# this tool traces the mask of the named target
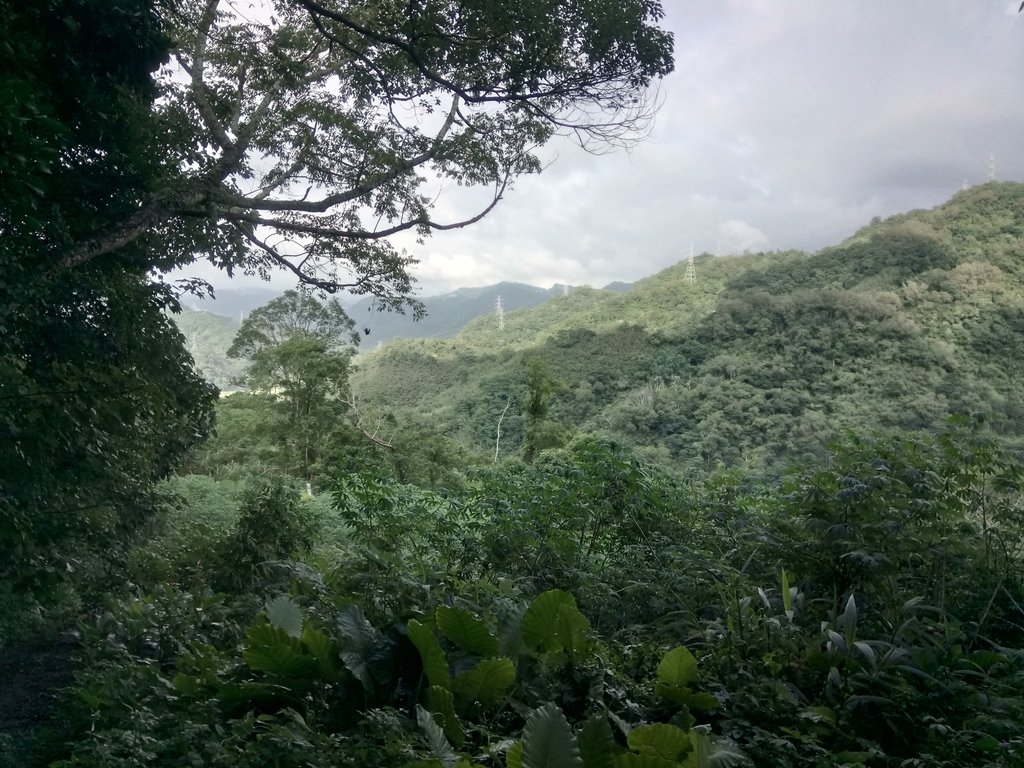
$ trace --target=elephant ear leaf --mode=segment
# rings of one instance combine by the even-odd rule
[[[615,742],[613,733],[607,717],[602,714],[596,714],[588,720],[578,734],[578,741],[584,768],[615,768]]]
[[[560,708],[553,702],[535,710],[530,716],[524,728],[523,735],[522,768],[584,768],[578,744],[570,726]]]
[[[433,631],[428,627],[415,620],[410,620],[408,624],[408,631],[409,637],[420,653],[424,671],[430,684],[451,690],[451,677],[446,657]]]
[[[521,625],[522,637],[525,645],[533,651],[557,653],[565,650],[573,655],[580,655],[588,648],[589,620],[577,609],[575,598],[570,594],[561,590],[553,589],[541,594],[530,605],[523,617]]]
[[[698,679],[698,664],[696,659],[686,647],[680,646],[666,653],[657,669],[658,682],[655,687],[656,693],[670,701],[693,710],[706,710],[719,708],[719,701],[712,694],[692,691],[688,685]]]
[[[698,676],[698,664],[696,659],[690,651],[684,646],[679,646],[667,653],[659,664],[657,670],[658,680],[666,686],[677,687],[684,687],[695,681]]]
[[[450,765],[455,763],[457,756],[446,736],[444,729],[436,721],[434,715],[422,706],[416,704],[417,722],[424,733],[431,750],[436,758],[446,765]]]
[[[363,685],[368,691],[374,688],[373,666],[373,658],[383,644],[384,639],[381,633],[372,626],[358,606],[348,605],[340,611],[337,618],[338,642],[340,649],[340,656],[345,666]]]
[[[434,614],[438,627],[448,639],[463,651],[483,657],[493,657],[499,655],[498,640],[481,619],[464,609],[453,607],[439,606]]]
[[[476,666],[459,675],[454,681],[453,690],[458,708],[464,712],[482,707],[486,709],[492,707],[500,701],[515,681],[516,672],[512,661],[506,658],[484,659]]]
[[[655,723],[640,726],[631,731],[627,739],[628,746],[634,751],[642,755],[651,755],[675,763],[692,748],[691,740],[688,733],[674,725],[663,723]]]
[[[260,624],[250,628],[247,634],[243,657],[250,669],[282,677],[295,679],[312,677],[318,669],[316,659],[303,653],[299,642],[284,630],[271,624]]]

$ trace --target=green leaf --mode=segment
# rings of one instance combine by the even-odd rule
[[[484,659],[476,666],[459,675],[455,680],[452,689],[455,695],[458,708],[461,711],[479,707],[488,708],[492,707],[500,701],[515,681],[516,674],[514,665],[510,659]]]
[[[659,664],[657,670],[657,678],[666,686],[682,688],[695,681],[698,676],[698,666],[697,661],[690,651],[684,646],[680,646],[668,652]]]
[[[426,735],[428,743],[434,755],[445,764],[453,764],[458,757],[445,735],[445,731],[436,721],[434,716],[418,703],[416,706],[417,722]]]
[[[590,625],[585,616],[577,609],[574,597],[569,593],[555,589],[541,594],[531,604],[524,615],[521,626],[523,640],[527,647],[534,651],[555,653],[566,650],[573,655],[582,655],[589,647],[588,633]]]
[[[675,762],[692,749],[690,737],[685,731],[671,724],[659,723],[638,726],[631,731],[627,738],[629,748],[640,754],[647,754],[660,757],[671,762]]]
[[[584,768],[615,768],[615,745],[613,733],[607,717],[602,714],[596,714],[587,720],[578,735],[578,742]]]
[[[561,590],[555,589],[543,593],[533,600],[522,619],[521,628],[524,643],[532,650],[556,650],[555,645],[559,612],[564,607],[576,608],[575,598],[570,594]]]
[[[448,739],[457,747],[461,748],[466,738],[454,706],[454,697],[451,691],[440,686],[431,686],[427,692],[427,699],[428,709],[438,718]]]
[[[493,657],[499,654],[497,639],[482,620],[466,610],[453,607],[439,606],[434,614],[438,627],[448,639],[464,651],[483,657]]]
[[[590,649],[589,636],[590,622],[579,610],[572,606],[562,606],[558,612],[556,642],[560,650],[565,650],[575,657],[583,655]]]
[[[247,665],[253,670],[293,678],[311,678],[317,670],[316,659],[302,653],[298,642],[284,630],[271,624],[255,625],[248,631],[243,657]]]
[[[793,593],[790,584],[789,575],[784,567],[781,570],[781,587],[784,610],[788,620],[792,622],[794,618],[795,614],[793,597]]]
[[[316,660],[322,674],[326,677],[334,677],[337,671],[337,666],[336,662],[337,656],[334,642],[325,634],[311,624],[307,624],[303,630],[301,640],[303,646]]]
[[[749,764],[748,760],[742,753],[715,744],[710,734],[709,726],[704,725],[695,727],[690,731],[689,736],[693,745],[693,750],[682,764],[686,768],[738,768]]]
[[[382,640],[381,634],[370,624],[359,607],[354,605],[348,605],[341,610],[337,618],[337,624],[341,649],[340,656],[346,667],[363,685],[368,690],[373,689],[373,680],[370,664],[370,660],[375,648]]]
[[[183,673],[178,673],[172,680],[173,687],[179,692],[187,696],[196,696],[206,688],[202,679],[191,675],[187,675]]]
[[[303,620],[302,611],[296,602],[287,596],[280,596],[267,602],[265,608],[268,620],[273,625],[286,631],[289,636],[297,638],[302,634]]]
[[[656,694],[678,705],[687,707],[694,710],[704,710],[717,709],[720,705],[716,697],[709,693],[695,692],[687,687],[670,686],[662,683],[656,683],[655,690]]]
[[[840,621],[845,636],[848,643],[854,643],[856,636],[856,630],[858,614],[856,602],[853,594],[851,594],[846,605]]]
[[[522,768],[584,768],[576,739],[560,708],[553,702],[536,709],[531,715],[524,726],[523,737]]]
[[[825,706],[809,706],[800,711],[799,716],[814,722],[820,722],[832,725],[836,725],[837,721],[837,716],[834,710]]]
[[[520,740],[511,745],[506,752],[506,768],[523,768],[523,742]]]
[[[408,631],[409,637],[419,651],[422,661],[424,671],[430,684],[450,689],[452,684],[450,673],[446,657],[433,631],[428,627],[415,620],[409,620],[408,625]]]

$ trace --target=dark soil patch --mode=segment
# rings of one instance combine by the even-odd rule
[[[74,667],[73,653],[77,645],[77,637],[70,634],[62,637],[55,642],[53,638],[11,644],[0,650],[0,768],[31,768],[41,762],[54,746],[42,743],[42,730],[54,713],[55,705],[61,691],[72,682]]]

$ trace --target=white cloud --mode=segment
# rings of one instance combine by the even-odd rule
[[[717,231],[716,252],[722,255],[740,254],[746,251],[761,251],[768,249],[769,241],[767,235],[759,229],[742,220],[729,220],[718,224]]]
[[[411,239],[400,241],[421,262],[416,269],[424,294],[506,279],[546,285],[556,281],[600,285],[615,279],[636,280],[685,258],[691,240],[698,251],[817,248],[842,241],[872,217],[940,203],[957,191],[965,178],[972,183],[984,181],[990,152],[997,154],[998,178],[1024,180],[1024,153],[1020,152],[1020,128],[1024,123],[1024,17],[1003,0],[864,0],[843,3],[807,0],[664,0],[667,24],[676,34],[676,70],[660,88],[664,104],[649,138],[631,151],[595,157],[561,141],[544,152],[556,161],[539,176],[521,179],[490,217],[466,229],[436,234],[421,246]],[[454,189],[441,198],[438,216],[450,220],[475,211],[485,195]]]

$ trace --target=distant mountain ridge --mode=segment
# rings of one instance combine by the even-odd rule
[[[517,282],[504,282],[488,286],[461,288],[446,294],[421,298],[427,315],[418,321],[410,315],[376,310],[373,298],[364,298],[346,307],[346,311],[363,332],[363,348],[368,349],[402,338],[452,338],[472,322],[486,317],[496,324],[498,298],[503,313],[535,307],[576,290],[590,290],[557,285],[547,289]],[[217,290],[215,299],[186,301],[184,311],[175,318],[200,369],[208,379],[223,389],[232,389],[245,367],[244,361],[228,360],[226,352],[244,317],[257,308],[278,297],[282,292],[262,287]],[[620,283],[613,290],[628,290],[628,284]]]
[[[255,309],[282,295],[283,291],[265,286],[253,286],[251,287],[232,287],[215,289],[213,297],[207,298],[187,297],[183,302],[188,309],[236,319],[240,322],[243,317]]]
[[[445,294],[420,298],[427,313],[424,318],[415,321],[411,315],[377,310],[373,297],[362,298],[346,310],[359,327],[369,331],[365,344],[387,343],[399,338],[450,338],[456,335],[469,323],[475,319],[487,316],[497,317],[499,299],[502,313],[538,306],[573,288],[556,285],[548,289],[515,282],[502,282],[497,284],[480,287],[461,288]]]
[[[596,433],[629,444],[663,463],[703,472],[723,467],[775,472],[801,455],[823,452],[827,441],[854,432],[937,429],[952,415],[979,413],[990,416],[986,429],[1010,449],[1024,449],[1024,216],[1024,184],[1005,182],[972,187],[932,210],[912,211],[868,224],[845,242],[814,254],[791,252],[717,258],[705,255],[696,259],[696,282],[688,281],[684,261],[637,283],[626,293],[580,289],[532,308],[508,312],[502,329],[490,317],[473,320],[456,338],[399,340],[363,357],[352,380],[365,407],[417,416],[481,454],[495,451],[495,424],[502,415],[502,449],[514,453],[523,435],[527,361],[540,359],[559,386],[549,416],[568,432]]]

